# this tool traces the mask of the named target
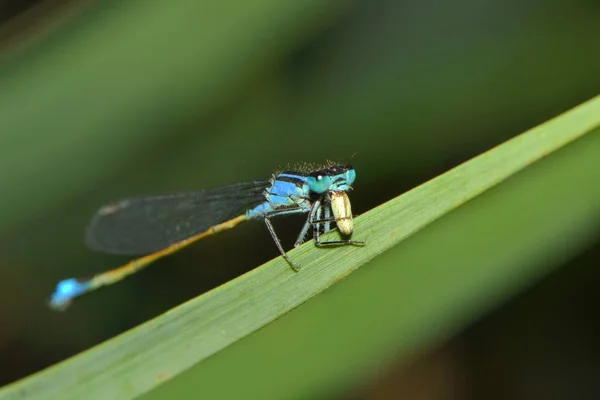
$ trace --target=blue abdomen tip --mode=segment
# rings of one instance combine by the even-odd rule
[[[89,282],[80,282],[76,279],[72,278],[61,281],[58,283],[57,287],[50,300],[50,307],[60,310],[65,308],[71,303],[72,299],[84,293],[88,290],[89,286]]]

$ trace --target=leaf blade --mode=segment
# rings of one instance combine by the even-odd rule
[[[292,273],[284,261],[276,259],[244,275],[84,353],[0,390],[0,399],[19,399],[27,395],[39,398],[75,398],[84,395],[88,398],[130,398],[145,393],[278,318],[340,280],[359,267],[436,220],[530,165],[590,132],[600,126],[600,96],[558,117],[537,127],[370,211],[356,220],[356,236],[368,238],[367,247],[355,248],[348,246],[329,251],[317,249],[309,243],[290,253],[305,267],[299,274]]]

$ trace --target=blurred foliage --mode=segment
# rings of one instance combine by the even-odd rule
[[[600,186],[590,185],[600,169],[600,96],[495,148],[375,208],[355,219],[356,234],[370,243],[366,246],[342,246],[329,252],[308,242],[288,254],[304,268],[297,275],[280,256],[256,269],[90,350],[0,391],[0,399],[15,400],[31,397],[42,399],[80,399],[131,398],[159,387],[152,397],[188,396],[199,391],[210,398],[309,398],[321,390],[354,383],[356,371],[386,359],[392,349],[404,353],[452,330],[461,320],[478,315],[497,300],[523,286],[590,242],[600,218]],[[333,291],[331,287],[374,258],[367,269],[380,272],[375,281],[360,273],[351,291]],[[327,300],[309,312],[290,312],[329,287]],[[284,333],[275,329],[281,340],[274,340],[266,326],[277,320],[278,326],[303,326]],[[248,363],[256,366],[236,381],[242,385],[227,386],[233,368],[248,369]],[[324,336],[325,329],[341,330],[345,325],[344,345],[339,346],[342,340]],[[567,246],[555,245],[568,233],[580,239]],[[203,361],[212,356],[226,368],[205,367]],[[306,356],[305,348],[322,361],[317,368]],[[324,240],[340,237],[333,231],[323,236]],[[381,256],[393,247],[396,257]],[[356,293],[369,293],[368,298],[357,299]],[[466,306],[464,299],[482,299]],[[268,361],[265,352],[276,356]],[[440,238],[439,228],[447,228]],[[165,389],[159,385],[170,380]]]
[[[67,314],[52,314],[43,304],[58,279],[73,275],[90,274],[122,263],[124,259],[94,254],[82,246],[82,231],[92,211],[107,201],[132,194],[193,189],[242,180],[268,177],[275,169],[292,161],[350,160],[359,172],[352,198],[354,211],[362,212],[531,127],[597,94],[600,90],[598,40],[598,3],[590,1],[502,2],[455,1],[397,2],[386,0],[343,2],[279,2],[272,0],[203,2],[178,0],[165,3],[111,0],[100,2],[73,2],[67,17],[48,11],[43,29],[32,32],[27,13],[10,21],[11,29],[0,56],[0,186],[5,194],[0,201],[0,351],[3,369],[2,382],[12,381],[92,346],[248,270],[278,254],[261,224],[246,226],[219,239],[205,242],[157,264],[140,276],[83,300]],[[276,225],[289,244],[298,225],[293,221]],[[43,24],[36,13],[36,28]]]

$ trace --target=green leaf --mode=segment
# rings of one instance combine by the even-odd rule
[[[356,218],[356,238],[368,240],[367,246],[318,249],[310,242],[289,253],[304,268],[296,274],[279,257],[236,279],[92,349],[0,390],[0,399],[131,398],[150,391],[166,381],[174,379],[148,395],[152,398],[196,393],[207,398],[256,395],[262,398],[304,397],[326,387],[335,387],[356,374],[355,366],[376,365],[390,357],[390,350],[406,353],[436,337],[446,335],[561,262],[588,242],[599,218],[600,190],[597,184],[600,144],[600,96],[535,128]],[[287,313],[342,279],[383,252],[391,250],[356,275],[294,312]],[[251,334],[271,322],[267,329]],[[459,207],[437,223],[432,223]],[[509,181],[489,190],[514,175]]]

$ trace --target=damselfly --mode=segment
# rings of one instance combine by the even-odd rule
[[[303,243],[311,227],[316,245],[327,245],[364,244],[364,242],[349,239],[354,229],[350,202],[347,194],[355,180],[356,172],[350,165],[336,165],[331,163],[322,168],[309,170],[285,171],[275,174],[268,180],[240,183],[204,190],[177,194],[126,198],[100,208],[93,217],[86,231],[85,239],[87,246],[92,249],[111,254],[143,256],[115,269],[104,272],[85,280],[73,278],[60,281],[50,300],[50,306],[55,309],[65,309],[75,298],[103,286],[112,284],[144,268],[154,261],[208,236],[230,229],[247,220],[263,220],[282,256],[294,270],[299,270],[299,265],[292,261],[285,252],[271,222],[272,217],[293,214],[309,214],[295,242],[295,248]],[[345,239],[325,242],[320,240],[320,233],[329,231],[334,222]]]

